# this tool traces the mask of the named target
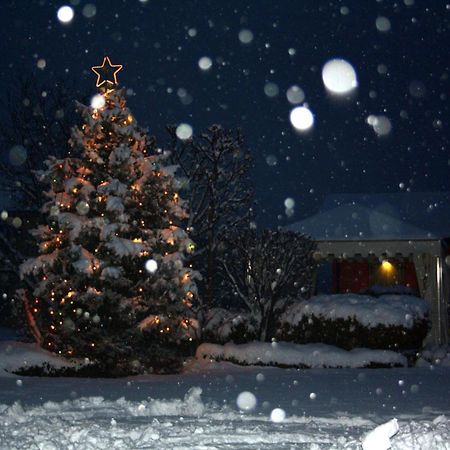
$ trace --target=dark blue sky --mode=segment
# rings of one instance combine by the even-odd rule
[[[289,222],[309,215],[319,207],[325,194],[340,192],[450,191],[449,106],[450,2],[435,0],[401,0],[395,1],[357,0],[329,1],[307,0],[229,0],[225,1],[153,0],[78,0],[72,1],[18,0],[2,2],[1,26],[2,36],[1,97],[7,93],[16,74],[33,69],[44,80],[55,76],[73,78],[87,95],[95,94],[95,77],[90,71],[90,66],[99,64],[106,53],[114,63],[124,64],[119,81],[130,90],[129,104],[141,125],[147,126],[163,146],[166,139],[164,125],[188,122],[196,132],[213,123],[241,128],[255,159],[254,177],[260,212],[258,222],[265,225],[288,224],[283,201],[290,196],[296,201],[295,213]],[[322,66],[331,58],[343,58],[352,64],[358,76],[359,87],[351,99],[336,99],[325,91],[321,74]],[[286,98],[286,90],[293,85],[299,85],[305,93],[305,100],[315,115],[314,129],[307,136],[296,133],[288,118],[293,106]],[[380,138],[366,120],[369,115],[385,115],[392,125],[392,132]],[[65,4],[73,6],[75,17],[69,25],[61,24],[57,18],[57,9]],[[252,31],[254,38],[250,44],[241,44],[238,35],[244,28]],[[382,32],[376,28],[376,19],[381,16],[390,20],[390,31]],[[263,90],[268,81],[279,87],[279,95],[271,99]],[[214,63],[208,72],[199,69],[198,59],[209,56]],[[45,68],[39,69],[36,62],[45,59]]]

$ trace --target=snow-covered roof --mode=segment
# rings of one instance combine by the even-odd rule
[[[440,239],[450,237],[450,192],[403,192],[405,193],[367,194],[335,194],[326,197],[324,202],[318,213],[310,217],[290,225],[286,229],[303,233],[309,235],[317,240],[411,240]]]

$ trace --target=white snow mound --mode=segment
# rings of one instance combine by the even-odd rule
[[[79,362],[74,362],[58,356],[39,347],[38,344],[12,341],[2,341],[0,344],[0,375],[4,376],[20,368],[25,368],[35,366],[42,366],[43,364],[47,364],[52,367],[58,368],[65,367],[73,367],[79,365]]]
[[[390,438],[394,436],[399,430],[399,426],[397,420],[395,418],[377,427],[366,435],[362,443],[363,450],[387,450],[391,448],[391,443]]]
[[[313,297],[305,301],[293,303],[281,316],[281,322],[296,325],[305,317],[313,316],[332,320],[339,318],[345,319],[354,318],[363,325],[369,327],[374,327],[378,325],[412,327],[415,319],[424,319],[429,311],[426,301],[420,298],[407,295],[384,295],[377,297],[355,294],[338,294],[334,295],[322,295]]]
[[[332,346],[324,344],[308,344],[302,345],[283,342],[272,343],[258,342],[254,342],[246,344],[238,345],[231,343],[223,345],[202,343],[197,349],[196,358],[201,359],[223,360],[245,365],[253,365],[258,364],[263,365],[296,366],[300,367],[304,366],[314,368],[355,368],[368,367],[371,363],[387,365],[407,366],[407,361],[404,356],[394,352],[385,350],[375,350],[358,348],[348,351]]]

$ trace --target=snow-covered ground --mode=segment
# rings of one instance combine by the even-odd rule
[[[399,430],[390,440],[393,449],[450,449],[450,368],[437,366],[403,369],[311,369],[305,370],[234,366],[229,363],[213,363],[206,361],[190,361],[183,374],[162,376],[152,375],[120,379],[91,379],[19,377],[0,370],[0,450],[29,449],[51,450],[60,449],[302,449],[361,449],[364,437],[379,425],[397,418]],[[20,357],[15,343],[3,343],[0,352],[0,367],[12,366],[22,358],[29,359],[34,352],[34,346],[27,351],[21,343]],[[394,421],[371,434],[364,444],[367,450],[388,448],[382,444],[392,432]]]

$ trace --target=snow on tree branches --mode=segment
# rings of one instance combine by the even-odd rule
[[[192,326],[196,324],[191,307],[196,295],[196,272],[186,265],[185,255],[192,242],[180,224],[187,216],[185,204],[177,192],[173,166],[165,168],[166,155],[155,148],[154,143],[138,125],[126,106],[122,90],[105,93],[105,106],[99,109],[79,105],[84,121],[82,126],[73,130],[71,146],[82,154],[80,158],[48,159],[40,178],[49,188],[45,193],[47,200],[43,209],[48,221],[33,232],[38,241],[40,255],[22,264],[22,274],[32,273],[39,279],[32,303],[34,318],[47,349],[69,356],[86,357],[102,363],[122,366],[124,371],[129,371],[133,361],[133,371],[141,371],[150,366],[163,365],[164,358],[176,360],[176,345],[192,338]],[[150,258],[156,262],[157,271],[146,272],[146,263]]]

